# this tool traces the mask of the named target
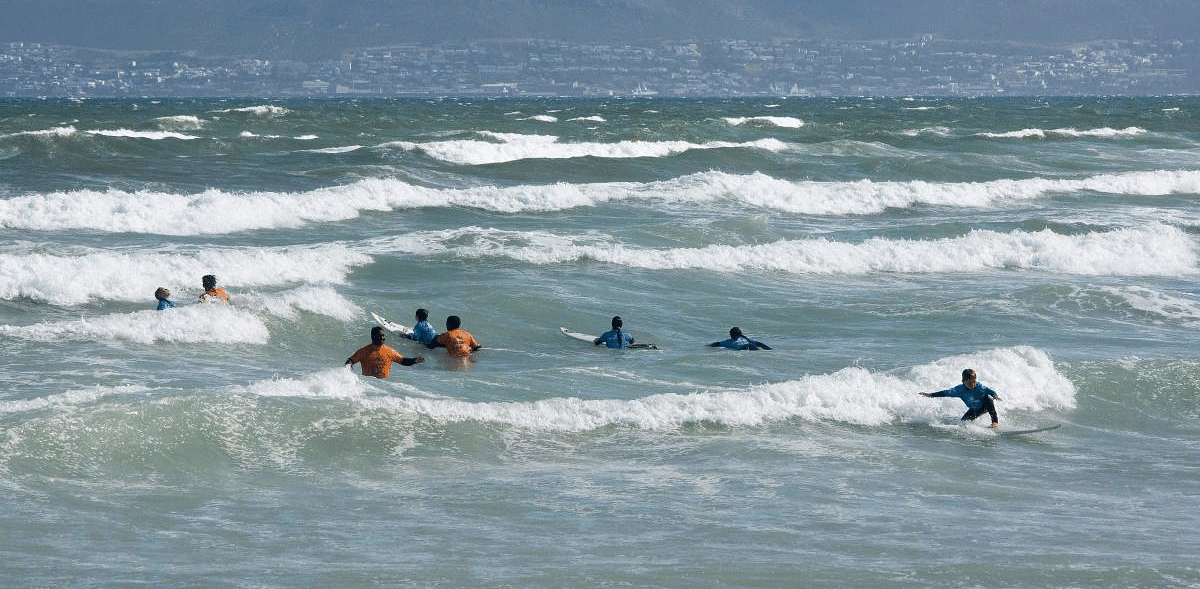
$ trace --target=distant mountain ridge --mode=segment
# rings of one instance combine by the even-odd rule
[[[432,40],[468,40],[535,37],[580,42],[645,44],[663,39],[798,38],[880,39],[909,37],[928,33],[951,38],[1061,44],[1100,39],[1195,39],[1200,6],[1197,0],[917,0],[896,3],[873,0],[340,0],[206,0],[198,3],[175,0],[8,0],[0,26],[0,42],[40,42],[113,50],[155,50],[194,51],[211,55],[259,56],[272,59],[329,59],[356,48]]]

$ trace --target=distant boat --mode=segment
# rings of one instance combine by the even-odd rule
[[[642,83],[632,90],[632,95],[637,96],[653,96],[658,95],[658,91],[647,88],[645,84]]]

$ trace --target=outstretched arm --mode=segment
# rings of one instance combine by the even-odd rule
[[[399,362],[403,366],[411,366],[425,362],[425,357],[416,357],[414,358],[404,358]]]

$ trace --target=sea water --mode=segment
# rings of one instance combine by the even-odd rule
[[[0,111],[0,587],[523,587],[1200,587],[1200,515],[1200,386],[1200,98],[591,100],[589,99],[7,100]],[[428,359],[379,381],[343,364],[369,337],[372,312],[411,326],[416,308],[426,308],[439,332],[454,314],[484,347],[465,362],[390,336],[400,353]],[[962,402],[917,395],[956,386],[965,367],[999,393],[1000,430],[1064,424],[1051,432],[998,438],[980,422],[961,424]],[[560,334],[560,327],[599,335],[615,316],[654,351],[600,349]],[[708,347],[735,325],[771,351],[737,352]],[[196,303],[207,273],[231,294],[231,305]],[[154,311],[157,287],[170,288],[176,309]]]

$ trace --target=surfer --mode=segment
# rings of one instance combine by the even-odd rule
[[[731,327],[729,332],[730,338],[725,340],[711,343],[709,347],[720,347],[733,350],[771,350],[770,346],[763,343],[750,339],[743,334],[739,327]]]
[[[217,287],[217,278],[213,275],[206,275],[202,277],[202,285],[205,291],[199,297],[199,302],[205,302],[211,299],[216,300],[221,300],[227,303],[230,301],[229,296],[224,289]]]
[[[345,365],[352,366],[357,363],[362,363],[362,375],[367,376],[373,376],[377,378],[388,378],[390,374],[390,367],[393,362],[406,366],[410,366],[425,362],[425,357],[405,358],[393,348],[385,344],[385,336],[383,328],[377,326],[372,328],[371,333],[372,343],[359,349],[350,357],[346,360]]]
[[[436,336],[431,343],[425,345],[431,349],[445,346],[450,356],[461,357],[467,357],[471,352],[479,350],[481,346],[470,333],[461,328],[461,319],[457,316],[452,315],[446,318],[446,332]]]
[[[611,321],[612,329],[602,334],[593,341],[594,345],[598,346],[603,344],[612,349],[625,349],[636,340],[628,333],[622,331],[623,321],[620,316],[614,316]]]
[[[411,333],[407,336],[413,340],[422,344],[428,345],[437,337],[438,333],[428,321],[428,313],[426,309],[418,308],[415,313],[416,322]]]
[[[969,368],[962,371],[962,384],[946,390],[932,393],[919,393],[924,397],[958,397],[968,406],[968,411],[961,417],[961,421],[974,420],[985,412],[990,415],[992,423],[989,427],[995,429],[998,425],[998,418],[993,400],[1000,400],[999,395],[991,389],[977,382],[977,376],[974,370]]]
[[[175,304],[169,300],[170,294],[170,290],[164,287],[159,287],[154,293],[157,300],[158,301],[156,310],[162,310],[175,307]]]

